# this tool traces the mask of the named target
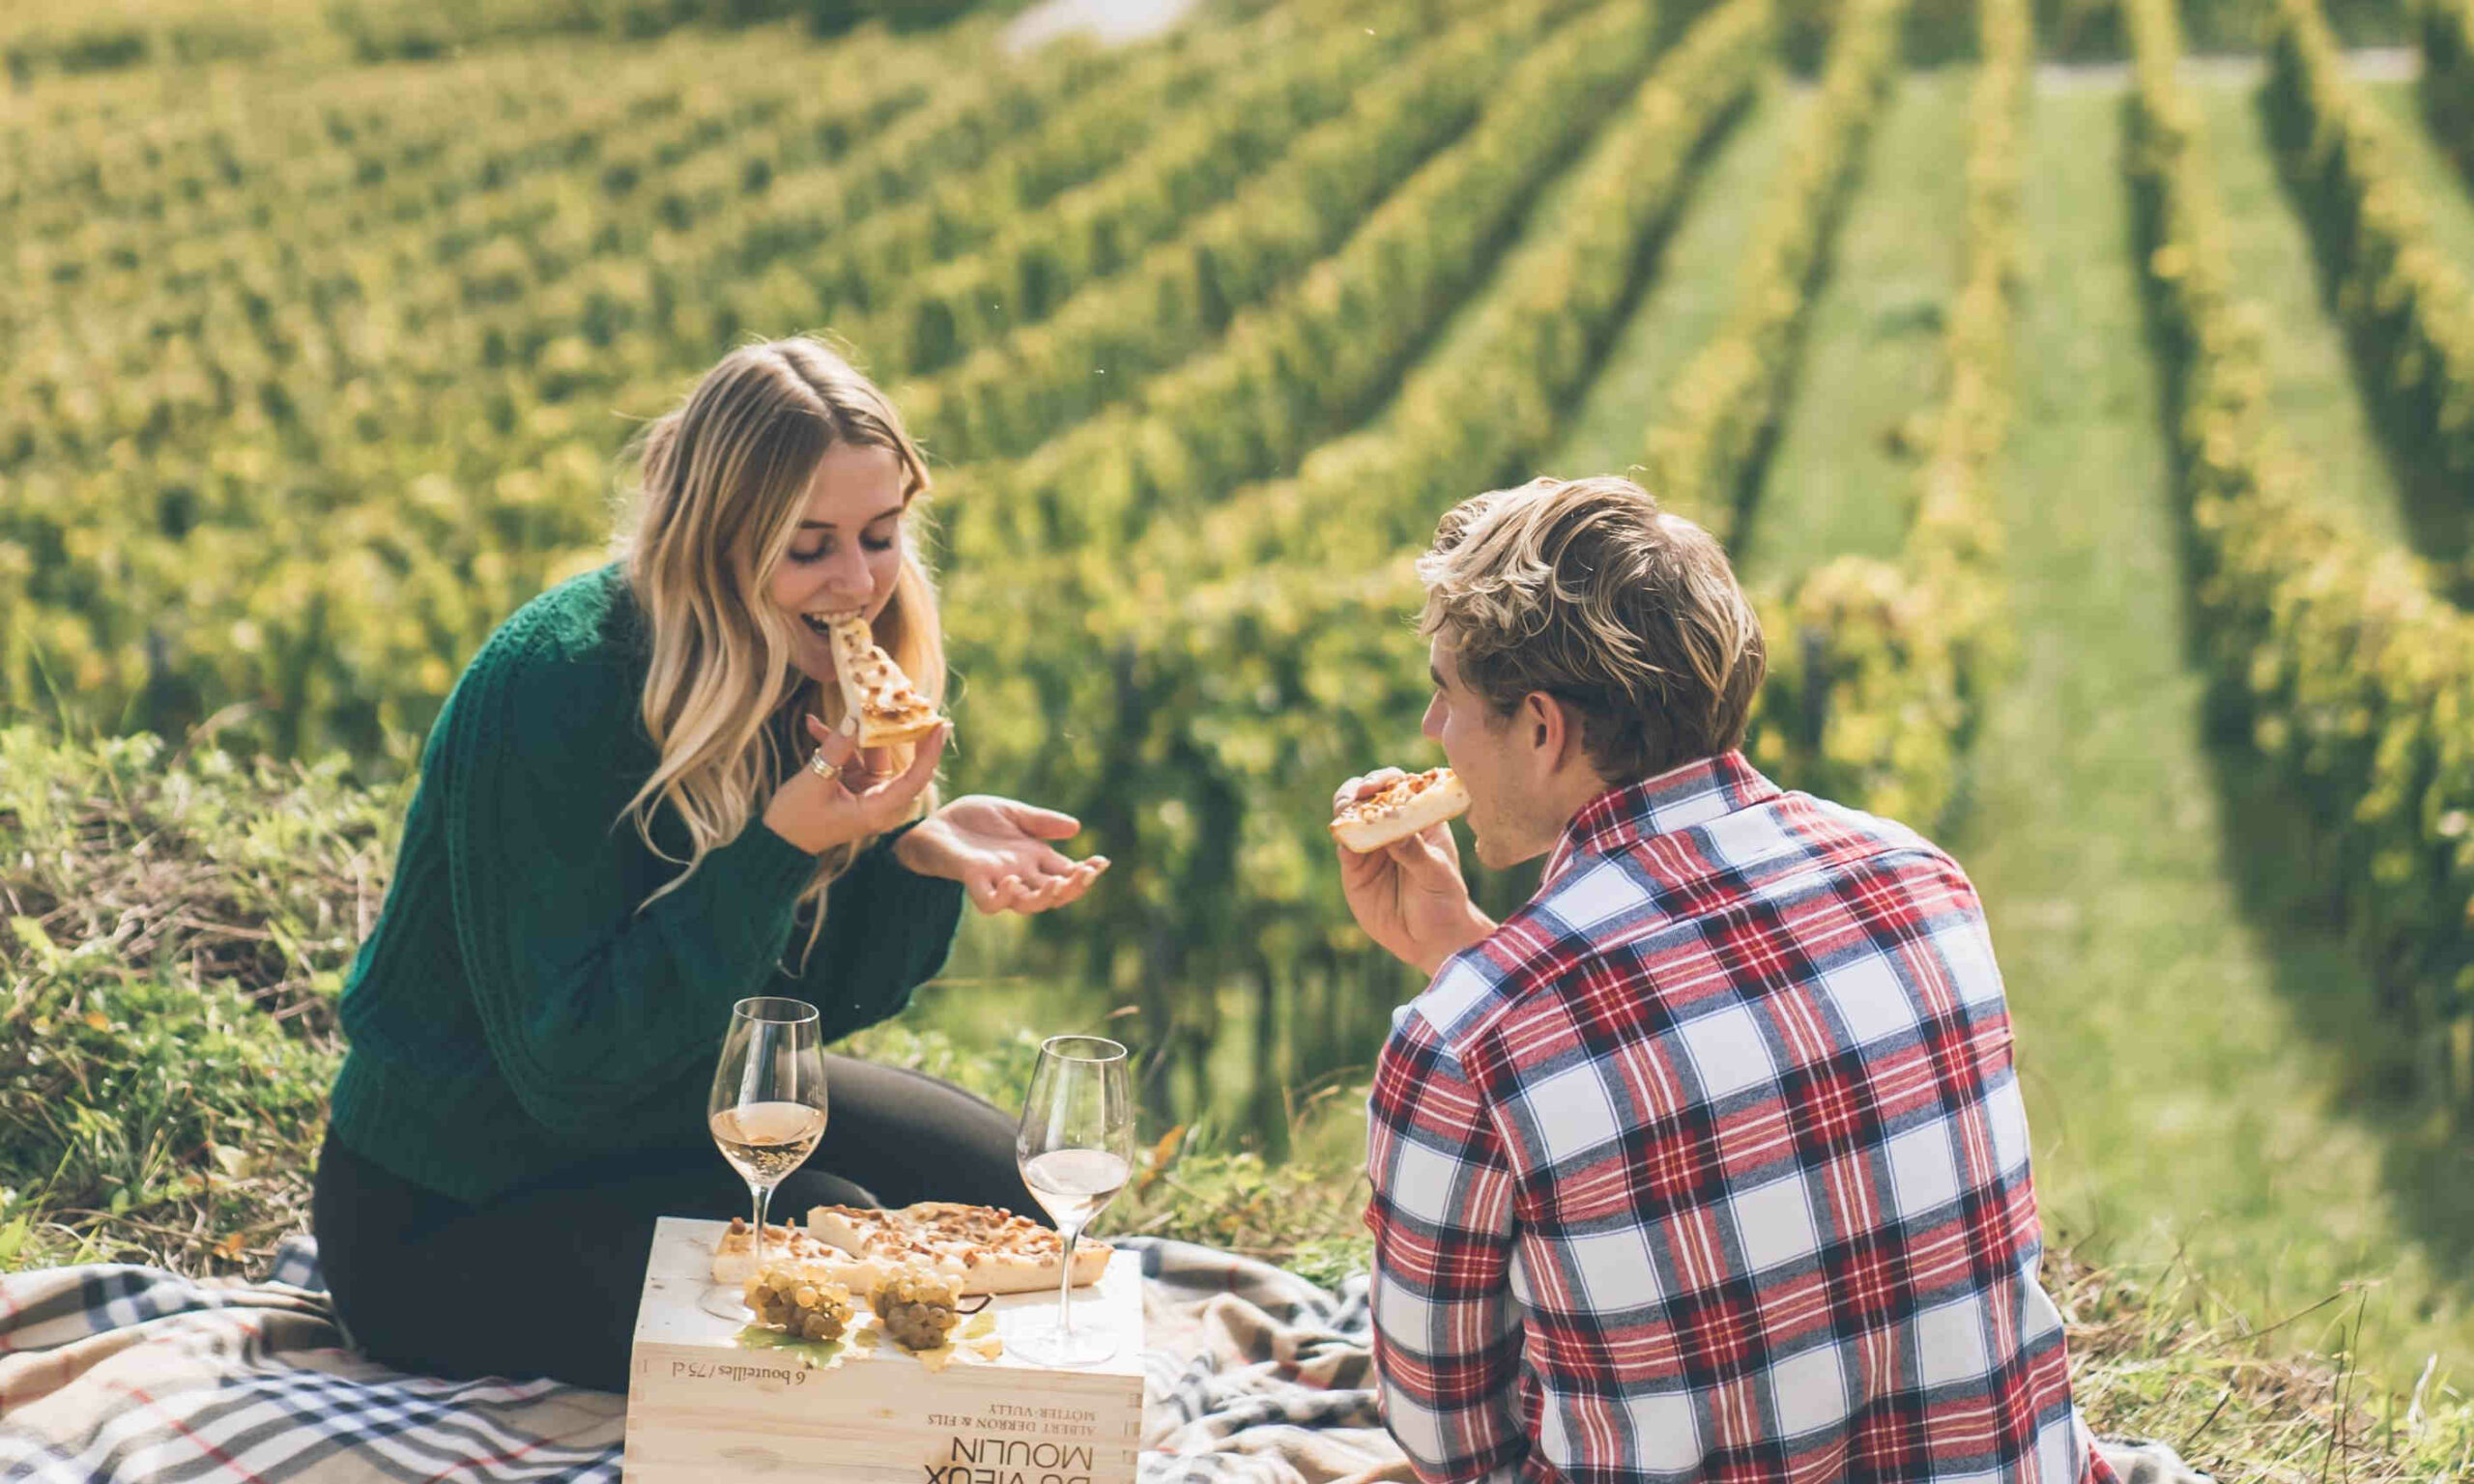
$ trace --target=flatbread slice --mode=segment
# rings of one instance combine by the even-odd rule
[[[821,1205],[808,1213],[808,1235],[843,1253],[850,1272],[866,1271],[871,1292],[889,1270],[907,1265],[924,1266],[956,1279],[963,1297],[1042,1291],[1057,1287],[1064,1270],[1063,1240],[1055,1231],[1002,1209],[930,1201],[894,1211]],[[1078,1288],[1100,1280],[1114,1251],[1108,1243],[1084,1237],[1075,1244],[1072,1283]],[[855,1292],[861,1283],[849,1279]]]
[[[836,673],[843,695],[847,729],[851,729],[858,746],[873,747],[913,742],[933,730],[941,719],[935,707],[875,641],[872,628],[863,614],[851,614],[827,619],[827,628],[834,654]]]
[[[740,1285],[755,1275],[758,1268],[753,1227],[743,1218],[734,1216],[717,1244],[712,1263],[712,1278],[718,1284]],[[803,1264],[843,1257],[841,1251],[796,1227],[767,1222],[765,1228],[764,1258],[767,1265]]]
[[[1360,854],[1372,852],[1432,825],[1464,813],[1470,805],[1470,795],[1452,768],[1432,769],[1397,780],[1378,792],[1340,811],[1329,826],[1336,841]]]

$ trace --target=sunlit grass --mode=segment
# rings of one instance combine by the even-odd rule
[[[2421,1114],[2385,1098],[2387,1057],[2370,981],[2317,897],[2290,808],[2253,778],[2240,749],[2208,745],[2204,679],[2187,656],[2188,631],[2158,374],[2144,341],[2120,176],[2120,94],[2083,88],[2037,99],[2026,179],[2027,275],[2018,338],[2019,401],[2002,479],[2021,667],[1993,699],[1976,751],[1974,805],[1951,843],[1984,894],[2017,1022],[2048,1229],[2091,1258],[2147,1263],[2181,1250],[2216,1290],[2253,1312],[2303,1308],[2352,1281],[2370,1282],[2359,1351],[2392,1383],[2442,1351],[2442,1368],[2474,1369],[2463,1242],[2474,1178],[2460,1148],[2430,1136]],[[2353,412],[2340,348],[2277,336],[2274,371],[2297,418]],[[2317,308],[2305,258],[2261,285],[2303,328]],[[2283,198],[2253,172],[2247,231],[2276,230]],[[2306,1345],[2330,1341],[2333,1314],[2284,1330]]]
[[[1947,388],[1943,321],[1957,290],[1968,138],[1968,92],[1973,69],[1952,67],[1907,73],[1874,135],[1860,186],[1840,232],[1828,278],[1810,313],[1803,361],[1780,438],[1739,537],[1738,562],[1744,581],[1758,590],[1786,590],[1811,566],[1841,554],[1895,558],[1912,518],[1919,462],[1930,440],[1924,425]]]
[[[1569,414],[1561,446],[1540,465],[1540,471],[1566,477],[1639,471],[1652,417],[1664,408],[1668,382],[1718,327],[1735,297],[1730,268],[1740,256],[1764,199],[1764,186],[1775,172],[1811,96],[1808,90],[1774,81],[1767,87],[1710,158],[1659,257],[1653,277],[1629,322],[1619,330],[1587,395]]]
[[[2262,330],[2273,385],[2270,395],[2286,438],[2321,474],[2315,486],[2331,506],[2348,512],[2367,531],[2383,540],[2405,541],[2410,533],[2400,493],[2363,399],[2354,390],[2343,328],[2326,310],[2307,231],[2282,186],[2252,82],[2214,77],[2195,82],[2190,92],[2202,106],[2210,152],[2227,215],[2227,239],[2243,294],[2266,315]]]

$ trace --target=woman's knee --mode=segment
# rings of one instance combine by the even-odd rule
[[[913,1070],[835,1058],[826,1072],[834,1102],[819,1162],[870,1188],[890,1205],[925,1199],[942,1199],[999,1206],[1037,1216],[1038,1212],[1019,1175],[1015,1154],[1016,1119],[991,1102],[957,1086]]]

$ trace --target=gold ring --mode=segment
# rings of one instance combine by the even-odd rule
[[[838,776],[838,770],[826,757],[820,746],[812,753],[807,764],[808,769],[819,777],[830,779]]]

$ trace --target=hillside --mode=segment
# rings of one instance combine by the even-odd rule
[[[188,0],[118,0],[95,15],[150,40],[16,66],[0,134],[0,873],[17,1048],[0,1242],[25,1263],[108,1246],[235,1265],[292,1223],[332,1048],[331,997],[381,890],[419,740],[466,656],[526,597],[606,557],[625,441],[733,342],[809,328],[842,337],[928,444],[962,744],[952,781],[1077,811],[1117,869],[1077,912],[967,936],[956,968],[877,1049],[987,1076],[1018,1026],[1112,1021],[1145,1049],[1148,1103],[1226,1159],[1251,1139],[1302,1189],[1346,1164],[1348,1096],[1406,984],[1345,925],[1318,815],[1332,784],[1376,760],[1427,760],[1410,558],[1453,499],[1539,471],[1626,471],[1725,537],[1763,606],[1776,662],[1753,753],[1779,779],[1901,817],[1950,844],[1983,890],[2017,1018],[2048,1225],[2062,1249],[2212,1327],[2354,1294],[2269,1338],[2364,1357],[2382,1396],[2474,1360],[2474,0],[2380,5],[1749,0],[1219,0],[1160,41],[1114,50],[1071,42],[997,64],[994,13],[917,31],[824,31],[778,7],[533,28],[551,7],[475,8],[449,43],[355,49],[329,6],[269,9],[256,43],[181,52]],[[2341,51],[2406,38],[2414,81]],[[1280,1229],[1331,1257],[1349,1223]],[[2185,34],[2260,55],[2187,61]],[[2130,58],[2123,71],[2036,65],[2087,53]]]

